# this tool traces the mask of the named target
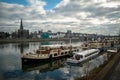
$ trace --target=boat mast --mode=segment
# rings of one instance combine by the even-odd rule
[[[72,39],[71,32],[69,36],[70,40],[70,43],[69,43],[71,47]]]
[[[71,44],[71,36],[70,38],[70,46]]]

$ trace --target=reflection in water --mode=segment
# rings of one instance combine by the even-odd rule
[[[102,54],[95,57],[95,58],[85,62],[83,64],[77,65],[70,65],[66,63],[66,58],[61,59],[44,63],[40,64],[33,64],[25,65],[21,63],[21,52],[25,53],[23,52],[33,51],[33,50],[38,48],[41,44],[40,42],[32,42],[24,44],[16,43],[4,44],[0,45],[0,65],[1,63],[0,70],[0,80],[76,80],[74,79],[80,77],[84,76],[90,72],[88,71],[90,71],[96,67],[98,67],[106,61],[108,60],[108,57],[111,57],[111,54]],[[50,44],[54,44],[54,42],[50,42]],[[56,41],[55,44],[57,43]]]
[[[38,78],[41,78],[42,80],[46,80],[42,78],[46,78],[49,76],[49,79],[51,79],[51,75],[53,80],[54,80],[58,79],[58,80],[63,80],[61,79],[65,80],[69,80],[67,79],[74,80],[76,78],[84,77],[85,76],[89,75],[89,72],[93,69],[100,66],[101,65],[107,60],[107,52],[106,54],[98,55],[90,60],[85,61],[84,63],[76,64],[77,65],[73,64],[70,64],[66,63],[66,58],[61,59],[57,60],[44,63],[38,64],[32,64],[26,65],[22,64],[22,70],[26,72],[30,72],[30,71],[34,72],[33,71],[40,75],[40,74],[42,75]],[[60,77],[59,75],[59,78],[60,79],[56,78],[55,76],[58,76],[57,74],[61,74],[62,76]],[[45,73],[47,72],[48,74]],[[55,74],[53,73],[57,73]],[[44,74],[44,77],[43,76]]]
[[[23,64],[22,62],[22,70],[25,71],[31,71],[38,70],[40,72],[55,71],[54,70],[61,68],[59,67],[63,67],[65,62],[66,62],[66,58],[61,58],[63,59],[59,59],[52,61],[50,61],[42,63],[30,64]]]
[[[66,77],[72,80],[74,80],[76,78],[81,78],[85,76],[89,76],[89,72],[95,68],[100,66],[100,65],[104,64],[104,63],[107,59],[105,58],[108,58],[104,56],[107,56],[107,52],[106,54],[99,55],[96,57],[92,59],[81,64],[74,65],[70,64],[68,66],[68,72],[65,74],[69,76]]]
[[[50,45],[50,43],[48,42],[42,42],[41,45]]]
[[[19,43],[18,46],[19,50],[20,48],[20,53],[23,53],[24,51],[24,49],[29,48],[29,43]]]
[[[9,44],[0,44],[0,49],[2,49],[7,48]]]

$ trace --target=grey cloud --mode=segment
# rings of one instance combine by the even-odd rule
[[[96,33],[96,32],[101,33],[102,31],[102,34],[116,34],[116,32],[115,30],[120,27],[117,27],[117,23],[110,23],[111,21],[115,21],[119,19],[120,19],[119,10],[120,12],[120,6],[114,7],[107,7],[99,6],[104,3],[103,0],[98,2],[94,2],[93,0],[70,0],[70,2],[65,5],[60,7],[56,7],[50,11],[46,11],[46,14],[42,14],[40,13],[32,7],[30,6],[15,5],[11,4],[0,3],[0,10],[1,8],[0,14],[3,14],[1,15],[0,16],[0,21],[3,21],[4,23],[4,24],[2,23],[0,24],[2,28],[0,29],[5,30],[6,30],[11,26],[14,26],[14,28],[12,27],[11,28],[15,30],[15,29],[19,28],[20,17],[21,18],[23,18],[24,24],[23,24],[25,28],[30,30],[31,31],[39,30],[42,29],[47,31],[49,29],[54,31],[58,31],[61,30],[65,31],[68,29],[74,30],[72,31],[75,32],[79,32]],[[104,17],[104,19],[109,20],[100,24],[94,24],[97,22],[92,22],[92,20],[97,19],[102,22],[100,18],[100,17]],[[119,4],[120,2],[119,0],[106,0],[106,2],[112,2],[117,1]],[[11,20],[15,22],[10,24],[6,22],[8,21],[9,23]],[[34,20],[38,20],[38,23],[37,21],[35,22]],[[110,32],[110,30],[113,30],[113,32]],[[68,18],[72,20],[70,20],[66,19]],[[3,25],[4,27],[4,28],[2,27]],[[81,13],[83,14],[78,14]],[[84,16],[85,14],[85,18]]]
[[[106,14],[106,18],[108,18],[114,20],[119,19],[120,17],[120,11],[117,11],[117,10],[110,13]],[[120,6],[119,9],[120,10]]]

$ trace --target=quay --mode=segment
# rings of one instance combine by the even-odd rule
[[[119,77],[120,73],[120,59],[117,64],[113,70],[113,72],[109,75],[111,76],[107,78],[110,80],[120,80],[120,75]],[[120,53],[119,52],[119,54],[120,54]]]
[[[115,54],[115,55],[107,64],[96,76],[93,80],[120,80],[120,77],[118,76],[120,73],[119,74],[120,70],[120,61],[119,63],[120,59],[120,50],[119,52]]]
[[[102,49],[103,54],[105,53],[103,52],[109,51],[113,54],[109,60],[108,61],[108,62],[104,64],[106,65],[102,65],[104,66],[95,71],[95,75],[91,73],[91,75],[94,75],[94,77],[90,79],[85,79],[88,80],[120,80],[119,73],[120,75],[120,45],[118,41],[116,42],[117,41],[112,42],[114,41],[110,41],[106,43],[102,42],[104,43],[98,42],[90,42],[86,43],[83,45],[82,46],[83,49],[97,48]],[[114,53],[111,51],[114,50],[115,52]]]
[[[0,43],[15,43],[28,42],[38,42],[51,41],[68,41],[70,39],[68,38],[58,38],[60,39],[56,38],[52,38],[44,39],[41,38],[29,39],[24,38],[26,39],[22,38],[22,39],[17,38],[19,39],[0,39]],[[79,40],[77,38],[73,38],[73,40]]]

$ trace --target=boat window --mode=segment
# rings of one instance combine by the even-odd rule
[[[36,53],[39,54],[40,52],[41,51],[37,50]]]
[[[67,54],[67,52],[64,53]]]
[[[55,53],[54,56],[57,56],[57,53]]]
[[[91,53],[84,56],[86,57],[98,52],[99,51],[95,51]]]
[[[82,57],[84,56],[80,55],[79,54],[80,58],[84,58]]]
[[[63,53],[62,51],[61,55],[65,54]]]
[[[78,60],[80,60],[80,56],[79,55],[75,55],[75,59]]]

